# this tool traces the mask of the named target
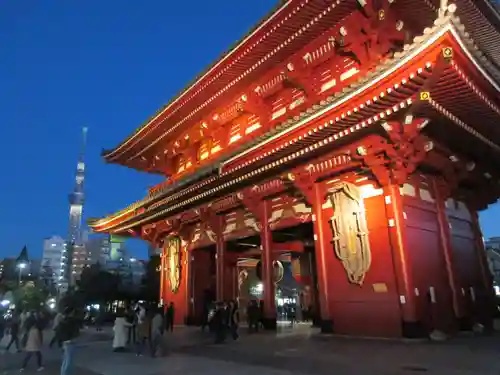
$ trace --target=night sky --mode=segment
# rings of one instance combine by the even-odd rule
[[[141,1],[103,0],[69,1],[65,0],[2,0],[0,16],[0,126],[3,132],[0,143],[0,258],[17,254],[26,243],[32,256],[40,256],[43,238],[56,234],[66,236],[68,216],[67,196],[73,186],[76,163],[80,147],[81,126],[89,127],[88,135],[85,218],[102,216],[122,208],[145,195],[148,187],[160,182],[161,178],[118,166],[103,164],[100,155],[102,148],[113,148],[180,90],[194,77],[244,34],[276,4],[277,0],[234,1],[226,0],[204,1],[176,1],[154,0]],[[495,219],[500,212],[497,204],[481,215],[485,237],[498,235]],[[146,246],[138,240],[129,244],[135,256],[146,257]]]

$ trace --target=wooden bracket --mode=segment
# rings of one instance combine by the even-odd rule
[[[301,64],[296,66],[291,63],[288,63],[286,71],[284,74],[286,78],[284,83],[285,87],[293,87],[303,91],[307,98],[311,99],[315,96],[317,91],[314,79],[313,78],[313,69],[304,62]]]
[[[258,223],[261,229],[268,221],[270,213],[266,217],[265,212],[264,205],[270,203],[264,199],[264,197],[260,196],[250,189],[246,189],[246,190],[238,195],[241,202],[250,213],[254,216]],[[268,212],[271,210],[266,210]]]
[[[404,23],[400,20],[396,19],[394,13],[390,11],[390,1],[385,1],[367,0],[361,8],[361,12],[363,16],[360,20],[359,26],[356,35],[359,43],[356,47],[358,51],[358,55],[364,56],[364,60],[377,65],[379,60],[387,57],[390,53],[395,52],[398,48],[403,46],[407,37],[404,27]],[[364,51],[360,49],[360,46],[364,47]]]
[[[311,206],[314,201],[314,178],[306,173],[294,172],[282,176],[282,180],[283,180],[286,186],[293,186],[296,191],[298,191],[299,195]]]
[[[256,93],[255,90],[251,90],[248,94],[242,97],[243,106],[243,110],[248,113],[258,116],[262,127],[265,128],[270,120],[272,110],[270,105],[265,102],[265,100]]]
[[[215,210],[214,210],[209,206],[200,209],[200,218],[202,222],[207,224],[212,230],[218,239],[223,230],[223,220],[222,216],[218,215]]]
[[[427,124],[427,120],[423,119],[412,119],[411,124],[404,124],[398,121],[386,122],[382,125],[386,131],[389,138],[389,141],[381,137],[373,138],[368,145],[357,147],[352,154],[352,158],[361,161],[367,169],[371,171],[381,186],[386,186],[390,184],[402,184],[406,182],[408,178],[424,160],[428,152],[432,150],[433,144],[420,134],[420,130]]]

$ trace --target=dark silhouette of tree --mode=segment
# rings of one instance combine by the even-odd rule
[[[99,263],[98,263],[84,269],[77,283],[77,289],[86,304],[95,303],[105,304],[107,302],[112,301],[117,299],[120,285],[120,279],[119,275],[111,273],[103,269]]]
[[[82,292],[76,289],[75,287],[71,286],[62,296],[59,302],[59,311],[63,311],[68,308],[70,308],[78,311],[82,311],[85,306],[84,296]]]
[[[47,291],[43,289],[38,287],[34,283],[30,282],[17,288],[14,292],[14,298],[16,306],[25,309],[37,309],[44,305],[47,301],[48,295]]]
[[[160,282],[160,267],[161,263],[160,256],[154,255],[150,257],[150,258],[147,264],[144,276],[142,280],[140,292],[141,299],[151,302],[159,302]]]

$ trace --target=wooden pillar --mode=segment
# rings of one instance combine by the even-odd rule
[[[225,275],[224,280],[224,300],[235,300],[237,297],[237,287],[238,283],[237,278],[237,259],[238,261],[237,253],[228,253],[226,252],[224,256],[225,263],[224,264],[224,271]]]
[[[215,255],[216,273],[216,301],[223,301],[225,296],[224,291],[224,287],[225,277],[224,273],[225,259],[225,243],[223,233],[224,218],[209,207],[200,208],[200,217],[202,222],[203,222],[211,228],[215,235],[216,241],[216,251]]]
[[[463,298],[459,281],[456,273],[453,250],[451,240],[450,224],[446,212],[446,202],[447,196],[443,192],[437,180],[433,179],[432,183],[436,205],[437,214],[441,246],[444,256],[447,272],[448,280],[452,294],[453,309],[459,324],[466,318],[463,303]]]
[[[271,202],[264,199],[256,195],[253,191],[249,190],[242,194],[240,199],[245,206],[252,214],[260,224],[261,230],[260,234],[261,246],[261,258],[263,290],[263,304],[264,302],[263,320],[264,328],[270,330],[275,330],[277,325],[276,320],[275,291],[273,269],[272,232],[268,223],[271,213]]]
[[[324,193],[320,183],[313,183],[313,194],[312,199],[314,232],[317,278],[319,293],[320,316],[321,320],[320,325],[322,333],[330,333],[334,331],[333,321],[329,302],[330,300],[330,287],[328,277],[328,269],[329,259],[333,253],[331,242],[331,236],[328,235],[328,222],[323,210]]]
[[[320,310],[319,322],[322,333],[330,333],[334,331],[333,315],[331,310],[330,301],[332,297],[329,279],[329,268],[333,261],[334,251],[331,241],[332,241],[331,229],[328,228],[329,224],[323,208],[326,193],[323,184],[315,182],[314,178],[308,174],[302,175],[298,172],[297,176],[290,174],[286,177],[297,188],[312,207],[313,212],[314,246],[316,269],[317,293]]]
[[[395,271],[396,281],[402,315],[402,332],[404,337],[412,338],[425,336],[421,320],[420,322],[417,315],[416,292],[412,274],[411,261],[405,245],[406,239],[405,227],[406,227],[403,209],[402,197],[399,189],[399,185],[392,184],[388,184],[383,187],[390,240],[392,248],[392,253]]]
[[[262,254],[261,258],[262,268],[263,294],[264,309],[263,314],[263,323],[266,329],[276,329],[276,317],[275,294],[275,287],[273,277],[273,266],[272,237],[272,233],[267,221],[270,215],[270,201],[261,201],[261,240]]]
[[[224,268],[225,262],[225,243],[222,231],[222,216],[217,216],[211,220],[215,221],[212,227],[215,232],[216,236],[216,255],[215,253],[216,261],[216,297],[217,301],[223,301],[225,296],[224,290],[225,280],[225,272]]]
[[[160,256],[160,296],[159,300],[161,305],[164,305],[165,301],[165,295],[164,297],[165,289],[165,266],[166,268],[165,259],[166,261],[165,251],[163,247]]]

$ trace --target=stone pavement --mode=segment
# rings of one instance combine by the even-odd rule
[[[259,365],[263,368],[281,370],[296,374],[307,374],[330,375],[333,371],[339,375],[381,375],[425,373],[432,375],[475,375],[479,374],[490,375],[500,375],[500,335],[485,337],[457,337],[442,343],[433,343],[425,341],[378,340],[346,338],[302,332],[295,331],[276,335],[264,334],[245,336],[237,342],[228,342],[223,345],[212,345],[185,347],[175,351],[189,356],[229,361],[242,365]]]
[[[18,372],[25,354],[14,352],[15,348],[11,347],[10,353],[4,353],[4,347],[6,344],[6,340],[2,340],[0,347],[0,374],[8,374]],[[50,349],[46,347],[52,336],[52,331],[48,330],[44,332],[44,338],[45,346],[43,349],[43,362],[45,369],[43,374],[58,374],[59,372],[61,353],[57,348]],[[93,330],[83,330],[81,336],[79,345],[82,349],[97,343],[104,343],[109,346],[110,335],[109,332],[97,332]],[[28,375],[36,373],[36,364],[34,357],[24,373]],[[79,367],[74,375],[97,375],[93,372],[83,367]]]
[[[210,336],[201,334],[199,329],[180,328],[166,338],[171,352],[164,358],[137,357],[132,353],[111,353],[111,342],[90,339],[80,345],[76,356],[77,371],[72,375],[162,375],[179,372],[185,375],[207,375],[225,373],[248,375],[331,375],[333,371],[337,375],[409,375],[417,373],[425,373],[431,375],[500,375],[500,335],[485,337],[459,337],[443,343],[413,342],[353,339],[319,335],[303,326],[293,330],[283,330],[277,334],[261,333],[254,335],[243,334],[240,340],[219,345],[214,345]],[[47,368],[43,373],[57,375],[60,354],[56,349],[46,353]],[[7,368],[9,374],[17,370],[20,358],[13,363],[14,355],[7,355],[12,365]],[[0,369],[7,356],[0,356]],[[30,375],[35,373],[25,372]]]

